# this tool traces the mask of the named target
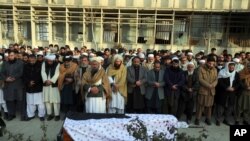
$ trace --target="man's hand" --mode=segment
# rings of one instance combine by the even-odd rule
[[[174,90],[177,90],[177,85],[176,84],[172,86],[173,91]]]
[[[113,84],[113,90],[114,92],[118,92],[118,91],[119,88],[117,84]]]
[[[158,88],[160,87],[160,83],[156,82],[155,81],[154,85],[157,89]]]
[[[49,80],[46,80],[45,82],[46,86],[48,86],[52,84],[53,83]]]
[[[35,83],[34,81],[30,81],[29,86],[31,87],[36,84]]]
[[[99,89],[95,86],[91,88],[90,92],[93,94],[98,94],[99,93]]]
[[[136,85],[139,86],[141,86],[141,81],[139,80],[140,81],[136,81]]]
[[[8,82],[12,82],[14,80],[10,77],[7,77],[5,81]]]
[[[192,88],[188,88],[188,92],[191,92],[189,93],[193,92],[193,89]]]

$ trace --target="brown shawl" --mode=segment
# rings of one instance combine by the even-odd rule
[[[110,76],[115,76],[116,84],[118,84],[118,90],[125,98],[125,102],[127,98],[127,79],[126,81],[127,74],[127,70],[125,66],[124,67],[123,62],[121,65],[119,69],[120,70],[115,69],[113,65],[115,63],[111,64],[110,65],[107,70],[107,75]]]
[[[104,69],[102,68],[99,70],[98,71],[92,78],[91,73],[91,68],[87,68],[86,72],[83,74],[82,79],[82,84],[81,88],[86,84],[93,85],[101,79],[102,79],[102,85],[104,89],[104,94],[105,94],[107,98],[110,98],[111,90],[109,82],[108,77],[106,74]]]
[[[60,74],[58,80],[58,86],[59,90],[62,90],[63,86],[63,83],[66,75],[70,75],[73,76],[78,67],[78,65],[76,63],[70,62],[70,66],[69,68],[65,68],[63,63],[62,65],[61,63],[59,70]]]
[[[241,71],[240,71],[239,75],[240,73],[240,79],[243,80],[244,80],[245,85],[248,87],[250,87],[250,74],[249,70],[247,66],[247,64],[245,64],[244,69]]]

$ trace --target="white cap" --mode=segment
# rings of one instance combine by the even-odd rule
[[[198,61],[200,62],[199,63],[203,64],[207,61],[206,60],[202,59]]]
[[[87,56],[88,56],[88,53],[84,52],[83,51],[82,55]]]
[[[188,61],[187,66],[189,65],[191,65],[195,66],[193,62],[189,62]]]
[[[172,54],[176,52],[177,51],[171,50],[171,52]]]
[[[125,54],[126,56],[130,55],[129,52],[126,52]]]
[[[137,56],[135,52],[134,54],[131,55],[135,57],[136,56]]]
[[[50,55],[46,55],[45,58],[45,59],[53,61],[56,59],[56,55],[52,54],[48,54]]]
[[[204,53],[206,51],[203,50],[201,50],[199,51]]]
[[[104,61],[104,58],[100,56],[97,57],[102,61]]]
[[[4,56],[8,57],[8,53],[4,53]]]
[[[73,58],[75,59],[79,59],[81,57],[78,55],[74,55]]]
[[[43,52],[44,51],[39,51],[39,53],[38,51],[36,55],[44,55]]]
[[[94,53],[90,53],[89,57],[90,56],[91,57],[95,57],[95,54]]]
[[[152,57],[153,59],[154,55],[155,54],[148,54],[148,58]]]
[[[193,56],[193,53],[192,52],[188,52],[187,55],[189,56]]]
[[[33,49],[38,49],[38,46],[33,46]]]
[[[241,62],[240,61],[240,59],[238,58],[234,58],[233,61],[237,63]]]
[[[102,61],[100,57],[94,57],[89,60],[92,62],[97,61],[95,62],[101,63]]]
[[[175,56],[175,57],[172,58],[172,62],[174,60],[179,60],[179,58]]]
[[[139,53],[138,56],[140,58],[145,58],[145,55],[143,53]]]
[[[118,60],[123,61],[123,57],[121,55],[117,54],[114,56],[114,60]]]

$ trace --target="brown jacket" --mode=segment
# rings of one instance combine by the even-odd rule
[[[210,94],[214,96],[215,94],[215,86],[216,86],[218,82],[217,75],[217,70],[216,68],[212,68],[211,71],[206,65],[202,67],[201,66],[198,73],[199,77],[200,88],[199,89],[199,94],[204,95],[210,95]],[[212,88],[210,87],[212,84]]]

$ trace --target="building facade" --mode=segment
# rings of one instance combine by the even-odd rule
[[[85,45],[89,48],[101,49],[114,46],[120,44],[127,48],[134,48],[167,49],[176,50],[189,48],[197,51],[202,49],[206,50],[210,50],[210,48],[215,47],[219,50],[227,49],[232,52],[243,50],[247,52],[250,45],[250,0],[0,0],[0,45],[7,45],[11,43],[17,43],[25,45],[40,46],[48,46],[48,44],[57,44],[60,46],[69,45],[73,48]]]

